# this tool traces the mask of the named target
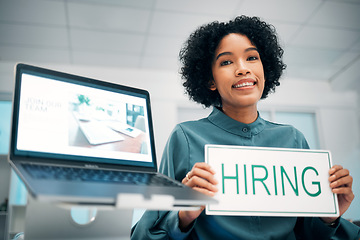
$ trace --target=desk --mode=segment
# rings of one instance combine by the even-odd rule
[[[112,151],[118,151],[134,153],[141,153],[142,147],[143,142],[146,141],[146,136],[144,132],[141,132],[138,136],[134,138],[129,136],[125,134],[119,133],[125,140],[114,142],[95,145],[91,145],[87,140],[85,136],[79,126],[73,114],[69,113],[69,143],[71,146],[75,146],[94,149]]]

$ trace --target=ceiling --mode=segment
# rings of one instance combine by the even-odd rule
[[[182,44],[191,32],[201,25],[216,20],[225,21],[242,14],[259,16],[276,27],[285,50],[284,60],[288,66],[286,77],[315,81],[328,81],[336,89],[360,89],[360,74],[358,70],[360,66],[360,0],[191,0],[0,0],[0,62],[24,61],[28,62],[79,65],[102,66],[120,68],[134,68],[178,71],[178,53]]]

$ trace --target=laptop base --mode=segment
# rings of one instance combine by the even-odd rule
[[[199,206],[174,206],[174,198],[169,195],[153,195],[147,200],[142,194],[118,194],[116,206],[96,204],[92,205],[86,204],[85,205],[68,203],[42,201],[36,200],[28,194],[28,203],[26,207],[25,226],[24,236],[26,240],[61,240],[65,239],[74,240],[129,240],[132,225],[133,209],[137,208],[155,210],[175,210],[179,209],[194,210],[199,209]],[[82,214],[79,220],[73,213],[80,210]],[[88,220],[85,224],[79,222],[85,221]]]
[[[74,209],[79,209],[78,205],[73,208],[64,207],[55,203],[44,202],[35,200],[29,196],[29,200],[26,209],[26,213],[24,231],[24,239],[29,240],[61,240],[65,239],[72,240],[124,240],[129,240],[132,223],[133,209],[98,208],[94,207],[89,208],[90,215],[86,216],[90,221],[86,224],[80,224],[72,213]],[[91,212],[95,208],[96,210],[96,216],[91,216]]]

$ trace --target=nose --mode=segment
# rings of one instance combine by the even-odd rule
[[[236,67],[235,71],[235,75],[238,76],[245,75],[250,73],[250,70],[245,62],[241,61],[239,61]]]

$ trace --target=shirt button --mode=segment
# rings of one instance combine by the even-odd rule
[[[248,128],[246,127],[245,127],[241,130],[244,132],[248,132]]]

